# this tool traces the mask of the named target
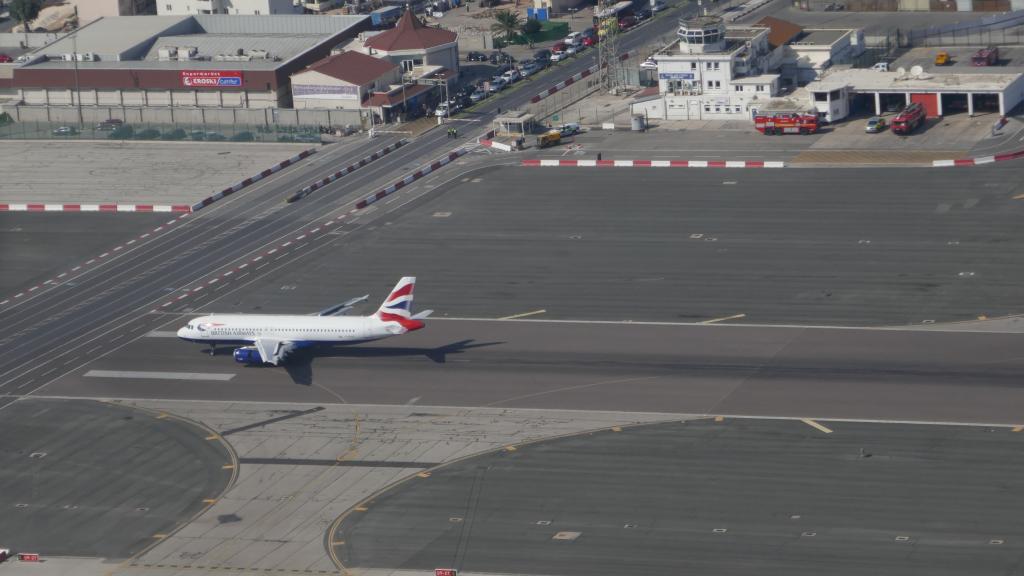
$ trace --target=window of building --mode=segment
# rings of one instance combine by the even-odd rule
[[[704,111],[706,112],[710,112],[710,105],[705,105],[704,107]]]
[[[736,113],[740,113],[741,111],[741,107],[739,106],[735,106],[734,108],[734,112]]]
[[[722,112],[721,111],[721,107],[720,106],[716,106],[715,108],[715,112],[718,113]]]
[[[402,60],[402,72],[411,72],[415,66],[413,60]]]
[[[756,85],[756,91],[759,92],[763,92],[764,90],[764,85]]]
[[[169,12],[173,11],[173,7],[171,4],[167,4],[166,6],[166,10]]]
[[[690,62],[690,66],[691,70],[696,70],[697,68],[697,63],[695,62]]]
[[[720,68],[720,63],[718,62],[714,62],[713,65],[713,69],[715,70],[719,70]]]
[[[736,85],[735,84],[734,89],[736,92],[742,92],[743,90],[743,86],[741,85]]]
[[[720,81],[716,80],[714,82],[714,87],[717,88],[715,89],[720,88]]]
[[[707,82],[707,88],[710,89],[713,87],[713,82],[709,80]]]
[[[260,15],[260,11],[258,10],[254,10],[254,14],[256,15]]]
[[[823,92],[815,92],[813,93],[814,97],[814,101],[819,102],[826,102],[827,100],[827,93]]]

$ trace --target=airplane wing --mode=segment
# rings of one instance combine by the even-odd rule
[[[277,365],[290,353],[296,348],[292,342],[266,338],[257,338],[254,343],[263,361],[270,364]]]
[[[360,297],[351,299],[322,310],[315,315],[320,316],[330,316],[343,315],[353,307],[358,304],[367,300],[370,295],[365,295]]]

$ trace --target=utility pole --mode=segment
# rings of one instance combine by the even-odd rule
[[[594,10],[594,27],[599,36],[598,51],[599,78],[603,89],[610,91],[618,87],[621,82],[619,71],[618,36],[619,29],[617,13],[611,13],[611,9],[614,4],[614,0],[599,0]]]
[[[84,130],[84,121],[82,109],[81,98],[78,69],[77,35],[78,29],[78,8],[76,4],[74,8],[75,24],[75,29],[72,34],[73,48],[73,63],[74,71],[75,93],[75,99],[77,104],[78,120],[79,128]]]

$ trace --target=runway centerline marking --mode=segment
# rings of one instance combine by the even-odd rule
[[[833,431],[827,427],[811,419],[805,418],[800,421],[823,432],[830,435]]]
[[[700,322],[700,324],[711,324],[730,320],[739,319],[746,317],[746,313],[742,313],[724,317],[716,318],[703,321]]]
[[[229,381],[237,375],[233,373],[209,373],[175,372],[137,371],[94,370],[90,370],[84,374],[85,377],[108,378],[137,379],[178,380],[187,380],[194,381],[198,380]]]
[[[546,309],[541,309],[532,311],[499,318],[499,320],[509,320],[521,318],[546,313]]]

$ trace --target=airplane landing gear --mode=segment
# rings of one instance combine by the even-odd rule
[[[215,354],[215,343],[211,342],[210,348],[209,351],[208,350],[210,356],[214,356]]]

